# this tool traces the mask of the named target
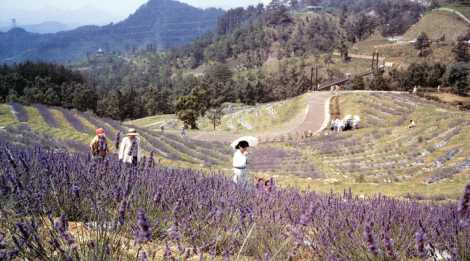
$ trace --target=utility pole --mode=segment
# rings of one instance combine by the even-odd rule
[[[311,66],[310,81],[311,90],[315,91],[315,88],[313,84],[313,72],[314,68],[312,67]]]
[[[318,64],[315,68],[315,90],[318,91],[319,84],[318,79]]]

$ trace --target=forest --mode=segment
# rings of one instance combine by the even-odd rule
[[[350,44],[364,39],[377,29],[384,35],[397,35],[402,33],[414,23],[425,10],[424,6],[411,1],[342,1],[330,0],[321,2],[323,11],[314,15],[305,16],[296,14],[309,5],[319,4],[315,1],[305,2],[291,1],[289,7],[276,0],[266,6],[260,5],[229,10],[219,18],[215,30],[200,37],[188,45],[160,52],[151,45],[125,57],[119,54],[111,53],[89,55],[85,62],[67,66],[44,63],[27,62],[9,66],[5,65],[0,69],[0,101],[5,102],[19,101],[28,104],[38,103],[92,111],[101,116],[120,120],[133,119],[163,113],[176,113],[189,127],[196,128],[196,119],[209,112],[219,111],[224,102],[239,102],[252,105],[257,103],[281,100],[302,94],[314,87],[312,75],[305,61],[306,57],[330,53],[338,49],[346,58]],[[461,36],[454,49],[455,63],[450,65],[421,63],[411,65],[405,70],[394,70],[386,75],[376,75],[373,80],[354,79],[352,89],[402,90],[410,90],[415,86],[436,87],[444,83],[454,88],[456,93],[463,94],[468,90],[468,47],[464,42],[470,39],[469,34]],[[272,71],[263,70],[262,65],[272,56],[278,59],[285,59]],[[415,47],[420,50],[426,47],[426,37]],[[338,77],[333,71],[328,77]],[[320,77],[319,81],[328,80]]]

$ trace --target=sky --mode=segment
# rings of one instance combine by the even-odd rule
[[[106,21],[108,20],[116,22],[125,18],[148,0],[0,0],[0,16],[1,22],[9,21],[13,17],[26,23],[49,18],[49,20],[67,19],[67,12],[89,10],[89,17],[82,17],[85,19],[90,19],[92,22],[101,20]],[[235,7],[253,5],[262,2],[267,2],[270,0],[179,0],[197,7],[205,8],[210,7],[217,7],[227,9]],[[57,21],[65,23],[74,23],[73,19],[70,21]],[[64,14],[62,18],[58,13],[61,12]]]

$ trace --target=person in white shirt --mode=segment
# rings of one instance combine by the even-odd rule
[[[233,166],[234,172],[233,181],[238,184],[246,184],[250,181],[248,181],[247,156],[249,145],[250,144],[246,141],[240,141],[236,147],[235,146],[236,152],[234,153],[233,160]]]
[[[135,129],[129,129],[128,134],[127,132],[127,137],[123,138],[123,139],[119,147],[119,160],[125,163],[130,164],[134,166],[136,166],[141,158],[141,154],[140,139],[138,134]]]

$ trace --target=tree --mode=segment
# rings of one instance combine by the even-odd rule
[[[217,126],[221,124],[221,121],[224,114],[223,111],[222,106],[221,106],[214,108],[210,108],[206,113],[207,116],[210,120],[213,126],[213,130],[215,131]]]
[[[352,81],[352,86],[353,90],[364,90],[365,88],[365,84],[363,78],[364,77],[359,76],[355,76]]]
[[[350,59],[348,51],[348,46],[344,43],[346,42],[342,41],[339,47],[340,54],[343,61],[343,62],[347,62],[351,60]]]
[[[457,41],[456,45],[453,47],[452,51],[454,55],[454,58],[456,62],[469,62],[470,60],[470,55],[468,51],[468,45],[465,41],[459,40],[461,41]]]
[[[274,0],[267,6],[266,17],[265,15],[266,23],[269,25],[278,25],[287,24],[292,22],[292,18],[290,17],[288,9],[278,0]]]
[[[370,89],[375,90],[386,91],[390,90],[389,86],[387,82],[384,78],[382,74],[376,74],[373,79],[370,83]]]
[[[469,86],[469,79],[470,81],[469,72],[469,65],[461,62],[452,65],[449,67],[447,77],[447,81],[453,88],[454,92],[460,95],[467,95],[470,89]]]
[[[204,101],[204,96],[206,95],[205,91],[200,88],[201,87],[197,87],[191,91],[191,94],[179,97],[176,103],[176,114],[179,119],[183,122],[185,126],[189,126],[192,129],[197,129],[197,121],[199,117],[203,116],[207,109],[206,105]]]
[[[429,38],[425,32],[421,32],[417,39],[416,40],[415,45],[415,49],[419,50],[418,51],[418,56],[422,57],[426,55],[426,50],[431,46],[431,42]]]

